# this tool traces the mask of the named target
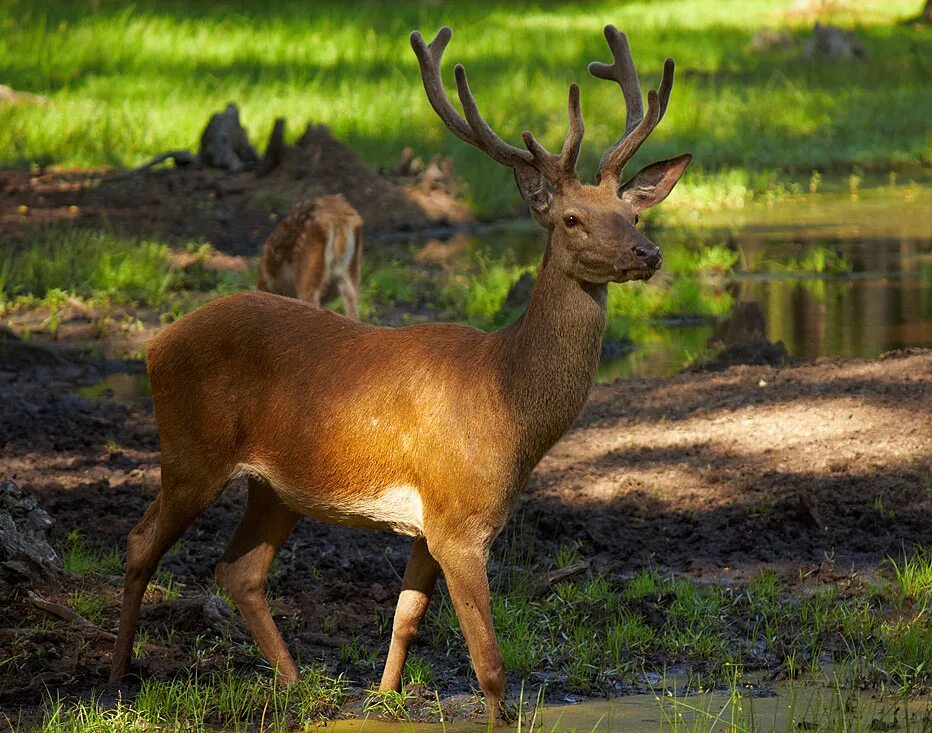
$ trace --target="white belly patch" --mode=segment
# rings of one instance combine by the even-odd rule
[[[424,515],[422,499],[416,487],[407,484],[388,486],[376,496],[366,497],[345,496],[338,502],[324,500],[312,494],[296,490],[277,480],[265,466],[243,463],[236,465],[234,477],[246,475],[257,477],[268,483],[289,507],[296,511],[321,520],[358,527],[387,530],[410,536],[424,536]]]

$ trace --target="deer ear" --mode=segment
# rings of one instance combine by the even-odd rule
[[[641,211],[657,204],[667,197],[685,171],[692,159],[691,154],[684,154],[671,159],[652,164],[642,169],[619,189],[619,196],[633,206],[636,211]]]
[[[552,198],[544,176],[535,168],[519,160],[514,167],[514,173],[516,182],[522,197],[529,207],[534,218],[542,223],[546,220]]]

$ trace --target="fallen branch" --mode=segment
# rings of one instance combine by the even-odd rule
[[[49,601],[29,590],[28,595],[29,599],[34,606],[58,618],[80,626],[90,627],[94,627],[93,623],[85,617],[67,606]],[[109,633],[101,629],[101,633]]]
[[[144,606],[142,610],[143,617],[155,614],[166,613],[170,615],[185,614],[190,615],[192,624],[201,621],[208,628],[220,634],[228,634],[235,641],[247,641],[251,638],[237,627],[238,619],[234,611],[228,607],[222,599],[214,595],[167,600]]]
[[[548,593],[557,583],[562,582],[585,572],[590,568],[591,561],[587,560],[569,566],[552,571],[536,578],[529,583],[527,591],[532,596],[542,596]]]
[[[53,616],[70,623],[79,631],[83,633],[89,633],[111,643],[116,642],[116,634],[101,628],[73,609],[67,606],[46,600],[30,590],[28,596],[31,603],[38,608]],[[5,632],[13,632],[17,635],[23,636],[43,633],[44,630],[34,629],[0,629],[0,637]],[[142,643],[141,649],[148,652],[166,652],[166,648],[159,645],[148,643]]]
[[[158,155],[142,165],[127,172],[105,177],[102,182],[111,182],[123,180],[145,172],[157,165],[170,159],[174,161],[176,167],[184,167],[198,163],[198,157],[189,150],[176,150],[166,152]]]

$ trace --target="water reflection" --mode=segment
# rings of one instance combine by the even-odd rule
[[[819,206],[810,201],[801,206],[759,207],[744,211],[738,225],[714,225],[696,230],[676,229],[656,232],[654,237],[667,251],[723,243],[739,254],[739,264],[727,289],[736,302],[757,300],[767,317],[767,338],[783,342],[792,356],[805,359],[823,357],[872,357],[889,350],[913,346],[932,347],[932,206],[932,190],[914,188],[905,193],[892,188],[865,192],[856,202],[847,197],[822,197]],[[674,373],[703,353],[714,328],[708,325],[651,323],[633,327],[633,337],[639,345],[634,352],[599,369],[600,380]],[[812,272],[820,265],[829,271]]]

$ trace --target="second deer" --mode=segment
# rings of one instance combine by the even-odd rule
[[[363,220],[356,210],[340,195],[331,195],[295,204],[286,217],[273,231],[264,244],[257,287],[261,290],[304,300],[318,306],[340,294],[347,317],[358,320],[359,285],[361,277]]]

